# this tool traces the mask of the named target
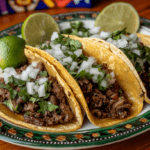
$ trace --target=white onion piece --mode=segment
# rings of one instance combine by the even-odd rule
[[[48,78],[40,78],[38,81],[39,84],[42,84],[46,82],[47,80],[48,82]]]
[[[91,67],[96,61],[97,60],[93,57],[88,57],[87,63],[88,62],[89,63],[89,67]]]
[[[80,67],[80,69],[84,70],[89,67],[89,62],[87,61],[83,61]]]
[[[97,34],[99,31],[100,27],[94,27],[92,28],[88,31],[92,34]]]
[[[36,68],[37,69],[32,70],[36,73],[38,73],[40,70]]]
[[[63,52],[64,51],[67,49],[67,48],[68,47],[63,45],[61,48]]]
[[[53,34],[51,36],[51,41],[56,40],[54,39],[58,38],[58,33],[57,32],[53,32]]]
[[[32,66],[30,64],[26,69],[25,71],[28,73],[32,72],[34,70]]]
[[[119,48],[125,48],[126,47],[128,43],[127,40],[123,39],[119,39],[117,42],[118,45],[116,46]]]
[[[90,28],[88,29],[94,28],[94,21],[89,21],[89,19],[87,23],[86,19],[83,23],[84,23],[84,27],[86,28]]]
[[[38,73],[33,71],[34,72],[31,72],[27,75],[30,77],[34,79],[36,79],[36,77]]]
[[[99,34],[95,34],[91,36],[89,37],[91,38],[100,38],[100,35]]]
[[[114,45],[117,47],[118,47],[118,44],[116,40],[113,40],[112,43]]]
[[[111,33],[109,32],[107,32],[101,31],[100,36],[101,39],[105,39],[109,37]]]
[[[22,71],[21,78],[22,80],[27,81],[28,79],[28,73],[25,69],[25,71]]]
[[[98,69],[99,68],[90,68],[90,74],[95,74],[93,75],[97,74],[98,75],[100,73]]]
[[[52,41],[50,44],[53,49],[56,50],[60,50],[60,48],[61,44],[58,44],[54,45]]]
[[[112,77],[113,79],[115,77],[115,73],[112,71],[110,74]]]
[[[9,74],[13,75],[15,77],[17,74],[18,73],[14,70],[16,69],[12,70],[11,70]]]
[[[103,79],[100,84],[102,87],[107,87],[107,81],[104,79]]]
[[[137,43],[132,43],[130,46],[131,49],[136,48],[138,47]]]
[[[97,81],[98,75],[94,75],[92,78],[93,82],[96,83],[97,83]]]
[[[27,89],[28,94],[32,95],[36,94],[33,88],[35,84],[34,82],[28,82],[26,83]]]
[[[134,43],[136,41],[138,37],[137,36],[136,34],[131,34],[128,36],[130,40],[131,39]]]
[[[62,62],[67,63],[65,62],[72,63],[72,59],[69,55],[69,57],[67,57],[63,59],[62,58]]]
[[[5,74],[3,73],[5,84],[9,83],[8,82],[8,77],[12,76],[10,74],[6,74],[5,72]]]
[[[113,39],[112,38],[108,38],[106,41],[110,43],[114,42],[113,41]]]
[[[122,34],[121,36],[121,40],[122,39],[128,40],[130,38],[127,36]]]
[[[57,51],[54,50],[53,52],[53,56],[57,59],[62,59],[60,58],[64,57],[64,55],[62,51],[61,50]]]
[[[4,72],[10,73],[10,71],[15,70],[13,67],[8,67],[4,69]]]
[[[38,92],[39,86],[38,85],[34,85],[33,89],[37,92]]]
[[[40,85],[40,86],[38,90],[38,93],[39,97],[43,97],[46,96],[44,84]]]
[[[15,76],[15,78],[20,79],[21,79],[21,75],[19,74]]]
[[[139,56],[141,56],[141,54],[140,50],[136,49],[135,49],[131,51]]]
[[[38,62],[34,62],[36,61],[32,62],[31,66],[33,67],[37,67]]]
[[[70,69],[71,70],[75,69],[77,66],[77,62],[72,62]]]
[[[79,36],[82,36],[83,34],[82,30],[81,32],[80,30],[78,33]]]
[[[82,49],[78,49],[73,53],[78,57],[82,54]]]

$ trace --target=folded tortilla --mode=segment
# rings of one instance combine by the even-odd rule
[[[38,62],[42,62],[46,68],[48,74],[56,78],[58,82],[63,88],[70,107],[74,115],[74,117],[71,121],[67,123],[50,126],[39,126],[31,124],[24,122],[24,118],[22,115],[18,114],[16,114],[9,109],[9,108],[2,104],[0,104],[0,116],[9,121],[12,123],[19,125],[23,127],[27,127],[27,128],[40,131],[51,132],[69,132],[74,131],[78,129],[82,126],[83,121],[83,117],[80,106],[71,90],[65,81],[61,78],[59,74],[56,70],[54,66],[40,55],[34,53],[27,48],[26,50],[25,48],[25,54],[28,60],[29,64],[30,64],[34,61]]]
[[[85,111],[89,120],[96,126],[105,127],[120,123],[135,117],[136,116],[142,111],[145,91],[143,89],[142,85],[136,77],[131,69],[126,62],[127,57],[125,55],[125,60],[122,59],[122,53],[119,49],[118,51],[119,55],[117,55],[112,51],[115,51],[115,47],[112,45],[104,44],[106,43],[101,40],[97,39],[85,38],[81,38],[76,36],[70,35],[65,35],[63,36],[68,36],[72,39],[80,41],[82,45],[83,54],[86,56],[92,56],[96,59],[98,64],[106,63],[109,69],[113,71],[114,71],[116,79],[120,86],[124,91],[127,95],[128,101],[132,104],[131,108],[130,113],[127,118],[123,119],[119,119],[107,118],[99,119],[92,114],[89,109],[87,103],[81,90],[77,82],[60,63],[54,58],[50,55],[44,51],[28,46],[25,47],[33,52],[43,56],[47,61],[54,65],[59,74],[66,82],[69,85],[73,92],[76,98],[79,102]]]

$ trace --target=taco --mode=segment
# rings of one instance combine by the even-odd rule
[[[110,49],[106,48],[97,42],[90,41],[90,39],[80,38],[76,36],[70,35],[65,37],[61,35],[45,47],[44,43],[44,48],[47,51],[43,51],[37,48],[26,46],[26,48],[39,55],[41,55],[49,62],[54,65],[54,66],[60,75],[66,82],[72,90],[76,98],[79,102],[85,111],[89,120],[96,126],[105,127],[120,123],[136,116],[142,111],[144,98],[143,94],[144,92],[138,80],[125,62],[120,58],[114,54]]]
[[[107,42],[108,41],[108,37],[106,41],[96,38],[91,38],[90,41],[97,43],[98,43],[102,46],[106,47],[106,48],[111,50],[113,54],[122,59],[128,66],[132,71],[135,76],[139,82],[144,93],[144,100],[148,103],[150,103],[150,47],[150,36],[139,33],[135,34],[128,34],[126,35],[122,33],[122,35],[120,35],[120,39],[119,39],[115,40],[114,41],[115,37],[113,38],[112,39],[113,42],[118,40],[118,41],[120,40],[120,44],[121,42],[121,37],[125,38],[127,40],[126,45],[127,46],[122,47],[116,46],[112,44]],[[122,32],[121,30],[120,32]],[[113,36],[113,33],[112,34]]]
[[[83,118],[81,110],[79,105],[72,92],[69,87],[61,77],[52,64],[45,59],[40,55],[34,53],[28,49],[25,49],[25,54],[28,60],[28,64],[16,69],[12,68],[5,68],[3,74],[4,78],[0,78],[0,116],[12,123],[31,129],[40,131],[53,132],[68,132],[76,130],[82,126]]]

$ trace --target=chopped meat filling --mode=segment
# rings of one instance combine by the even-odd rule
[[[105,91],[100,91],[98,88],[97,84],[87,80],[88,79],[79,79],[78,82],[82,90],[89,107],[90,110],[92,114],[98,118],[106,118],[106,117],[123,119],[127,117],[127,115],[129,115],[131,107],[131,106],[127,100],[125,95],[123,92],[119,92],[120,88],[117,82],[116,82],[110,87]]]
[[[50,90],[50,94],[48,98],[43,100],[49,103],[59,107],[60,108],[54,109],[56,110],[50,111],[47,110],[43,113],[37,111],[40,109],[39,103],[38,101],[34,102],[28,101],[30,100],[25,101],[20,97],[17,96],[16,98],[11,100],[12,105],[14,110],[18,108],[18,106],[20,107],[20,111],[18,112],[14,111],[15,113],[19,113],[24,115],[24,120],[25,122],[40,126],[50,126],[54,125],[59,124],[70,122],[73,118],[74,117],[73,113],[70,108],[69,104],[67,102],[67,98],[62,87],[54,77],[50,76],[48,77],[37,75],[36,79],[35,80],[33,79],[30,81],[34,82],[37,80],[39,80],[41,78],[48,78],[48,82],[52,82],[49,86]],[[10,94],[8,90],[4,88],[0,88],[0,103],[2,103],[10,99]],[[28,66],[29,65],[25,65],[20,68],[17,68],[16,70],[17,74],[21,74]],[[40,72],[45,70],[43,63],[40,62],[36,65],[38,66],[33,68],[37,68],[41,71]],[[10,84],[10,85],[13,89],[14,90],[18,92],[21,91],[21,88]],[[6,85],[3,78],[0,78],[0,83],[2,83],[5,85]]]

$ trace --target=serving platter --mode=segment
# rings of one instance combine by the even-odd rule
[[[112,126],[105,128],[100,128],[95,126],[90,123],[85,116],[84,122],[82,128],[75,132],[63,133],[52,133],[36,131],[25,128],[20,127],[13,124],[1,118],[0,119],[0,139],[20,146],[29,147],[37,149],[57,149],[55,148],[64,149],[78,149],[87,148],[109,144],[123,140],[127,139],[145,132],[150,129],[150,106],[145,103],[143,110],[138,116],[132,119],[122,123]],[[94,21],[99,12],[75,12],[71,13],[59,14],[53,16],[60,26],[60,28],[69,26],[69,21],[81,20],[87,23],[94,23]],[[22,22],[6,29],[0,32],[0,38],[8,35],[12,35],[21,36],[21,30]],[[139,32],[145,34],[150,35],[150,20],[140,17],[140,24],[141,24]]]

